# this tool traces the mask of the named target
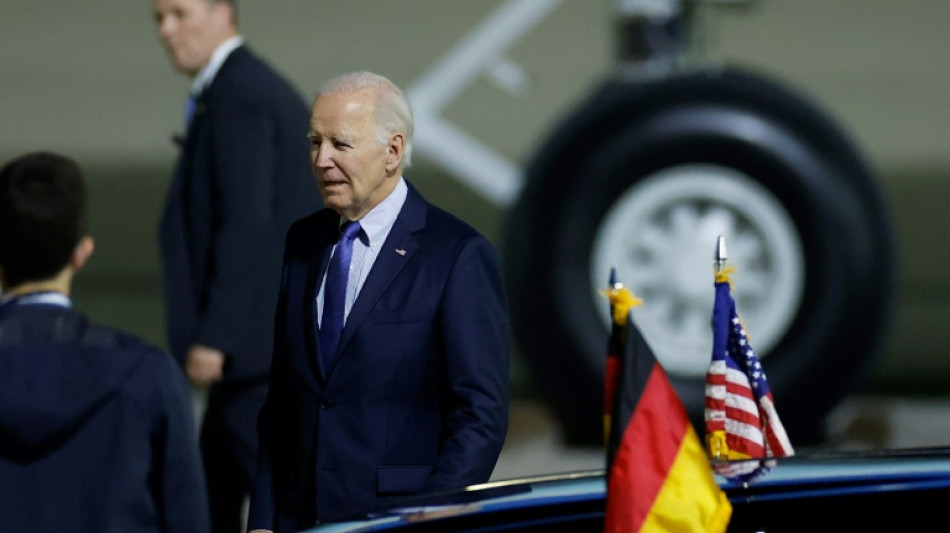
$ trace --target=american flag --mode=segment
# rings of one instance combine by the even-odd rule
[[[777,413],[765,373],[760,361],[748,340],[744,325],[737,311],[728,280],[716,281],[715,287],[716,294],[713,315],[713,347],[712,360],[707,375],[705,409],[705,420],[708,452],[713,460],[760,459],[793,455],[794,451]]]

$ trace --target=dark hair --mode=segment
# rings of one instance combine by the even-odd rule
[[[86,190],[80,167],[69,158],[54,153],[36,152],[16,158],[0,169],[0,263],[6,289],[24,282],[50,279],[66,266],[76,245],[86,233]]]

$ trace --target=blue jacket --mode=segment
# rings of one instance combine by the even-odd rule
[[[192,412],[184,376],[170,357],[131,335],[91,324],[83,315],[55,305],[37,304],[0,306],[0,528],[4,531],[118,533],[204,533],[210,531],[206,491],[201,471]]]

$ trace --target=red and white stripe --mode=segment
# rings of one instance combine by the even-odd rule
[[[731,454],[739,454],[746,457],[757,458],[766,457],[765,439],[759,407],[756,403],[749,381],[745,373],[728,367],[725,361],[713,361],[707,375],[706,400],[706,408],[707,430],[725,430],[726,442]]]
[[[766,457],[781,457],[793,455],[794,451],[786,432],[779,418],[770,394],[760,398],[759,405],[765,421],[766,451]]]

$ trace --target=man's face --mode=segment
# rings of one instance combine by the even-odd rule
[[[312,167],[325,205],[350,220],[359,219],[388,196],[397,183],[398,148],[380,142],[376,134],[374,98],[368,90],[349,94],[319,96],[314,103],[310,123],[311,157]]]
[[[208,0],[154,0],[154,14],[162,43],[176,69],[193,77],[208,63],[216,47],[228,38],[236,33],[232,20],[231,8],[225,4]]]

